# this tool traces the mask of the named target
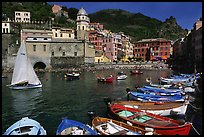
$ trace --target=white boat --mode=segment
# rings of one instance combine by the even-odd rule
[[[124,80],[128,77],[127,76],[125,73],[121,72],[119,72],[117,76],[117,80]]]
[[[34,88],[38,88],[42,87],[42,85],[35,72],[29,58],[28,58],[26,50],[25,42],[23,41],[18,51],[17,55],[13,72],[11,84],[7,86],[9,86],[12,89],[23,89]]]
[[[47,135],[46,131],[40,124],[40,123],[32,119],[27,118],[29,117],[25,117],[15,123],[9,127],[3,135]]]

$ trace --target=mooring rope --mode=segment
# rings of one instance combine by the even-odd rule
[[[191,124],[193,129],[194,129],[197,134],[200,135],[200,134],[193,125],[194,124]]]

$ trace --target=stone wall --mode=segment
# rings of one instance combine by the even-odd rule
[[[60,68],[66,68],[73,67],[77,67],[84,64],[84,58],[82,57],[51,57],[51,65],[53,69]]]

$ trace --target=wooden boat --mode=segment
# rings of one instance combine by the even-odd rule
[[[150,102],[148,101],[153,102],[184,102],[186,98],[186,96],[178,95],[166,96],[157,95],[155,94],[156,95],[142,93],[136,92],[130,92],[132,91],[128,92],[127,97],[128,95],[128,100],[132,100],[145,101],[143,102],[147,101]]]
[[[98,135],[98,133],[89,126],[82,123],[74,120],[70,120],[66,118],[64,118],[59,125],[56,132],[56,135]]]
[[[185,95],[185,92],[183,90],[179,89],[167,89],[154,87],[148,86],[146,84],[146,86],[139,88],[136,89],[143,92],[141,93],[147,92],[147,93],[155,95],[155,94],[165,96],[180,95]]]
[[[11,84],[6,86],[12,89],[24,89],[37,88],[41,88],[42,86],[42,85],[35,72],[28,56],[27,57],[27,52],[26,48],[25,41],[23,41],[18,51],[17,55],[13,72]]]
[[[145,112],[147,112],[155,114],[162,116],[180,115],[185,115],[189,102],[190,101],[180,102],[150,102],[132,101],[112,101],[108,100],[110,101],[106,102],[107,105],[111,103],[112,104],[117,104],[122,105],[126,107],[135,108],[141,110]]]
[[[138,70],[131,70],[130,72],[132,75],[137,74],[143,74],[143,72]]]
[[[192,126],[192,123],[188,122],[183,122],[175,120],[170,118],[157,115],[139,110],[140,109],[126,107],[122,105],[116,104],[110,104],[108,108],[109,111],[111,116],[113,116],[116,120],[120,120],[124,122],[129,122],[134,126],[143,128],[143,129],[147,127],[149,128],[153,128],[156,133],[163,135],[188,135],[190,130]]]
[[[146,128],[146,130],[143,129],[138,127],[132,126],[123,122],[114,120],[112,119],[99,117],[95,117],[92,121],[92,127],[101,135],[153,135],[155,134],[152,128]]]
[[[25,117],[15,123],[9,127],[3,135],[47,135],[46,131],[40,124],[40,123],[34,120],[27,117]]]
[[[114,78],[111,74],[110,76],[105,78],[105,77],[98,76],[97,78],[98,82],[103,82],[112,83],[114,79]]]

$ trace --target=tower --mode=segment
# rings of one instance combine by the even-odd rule
[[[86,12],[82,7],[77,14],[77,20],[76,18],[77,26],[77,39],[80,40],[88,39],[88,33],[90,20],[87,13]]]

